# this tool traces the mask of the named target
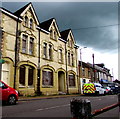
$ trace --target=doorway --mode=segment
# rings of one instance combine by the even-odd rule
[[[59,71],[58,74],[58,91],[61,92],[65,92],[65,73],[63,71]]]

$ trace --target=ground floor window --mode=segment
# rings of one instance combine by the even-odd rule
[[[34,67],[27,65],[22,65],[21,67],[20,65],[20,68],[19,72],[20,70],[19,75],[20,75],[19,78],[19,85],[20,87],[24,86],[25,87],[32,86],[33,85],[34,71]]]
[[[75,75],[73,74],[69,74],[69,86],[71,87],[75,86]]]
[[[21,66],[20,69],[20,73],[19,82],[20,86],[25,86],[25,66]]]
[[[42,72],[42,85],[47,86],[53,86],[53,71],[51,69],[45,68]]]

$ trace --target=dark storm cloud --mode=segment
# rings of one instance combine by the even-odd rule
[[[71,2],[63,2],[65,3],[60,2],[56,3],[52,3],[34,2],[33,5],[39,18],[40,22],[41,22],[53,17],[56,18],[60,31],[63,30],[70,28],[73,30],[74,36],[77,44],[80,45],[84,46],[91,47],[95,50],[98,50],[102,52],[107,52],[116,51],[118,46],[118,31],[117,27],[119,26],[109,26],[109,25],[118,24],[118,6],[117,2],[111,2],[113,3],[107,2]],[[14,11],[26,4],[27,3],[3,3],[3,7],[4,6],[10,10]],[[98,27],[101,26],[106,26],[108,25],[108,27]],[[97,25],[97,28],[90,28],[92,27],[96,27]]]

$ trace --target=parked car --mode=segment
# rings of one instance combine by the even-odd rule
[[[0,100],[7,102],[7,103],[13,105],[14,103],[15,105],[18,100],[18,91],[12,88],[6,84],[2,81],[0,81],[0,91],[2,95],[0,96]]]
[[[117,94],[120,93],[120,87],[116,86],[118,85],[113,85],[109,84],[109,86],[113,92],[113,94]]]
[[[87,83],[83,85],[83,94],[94,94],[99,95],[100,94],[105,95],[106,93],[106,92],[103,86],[99,83]]]
[[[106,86],[105,88],[104,86],[106,93],[107,94],[113,94],[113,91],[110,87]]]

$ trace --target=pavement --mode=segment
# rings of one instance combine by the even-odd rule
[[[75,94],[77,95],[59,95],[51,96],[53,95],[43,96],[33,96],[29,97],[23,96],[19,96],[18,102],[19,101],[24,101],[37,100],[47,99],[58,98],[63,98],[70,97],[79,96],[83,96],[81,95]]]

